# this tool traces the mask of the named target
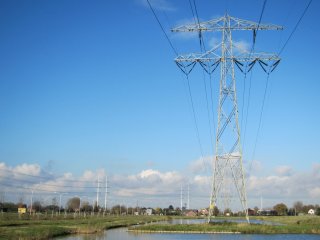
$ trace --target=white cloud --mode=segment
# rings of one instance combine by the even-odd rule
[[[320,194],[320,190],[319,186],[320,178],[319,164],[314,165],[312,170],[307,171],[303,172],[293,171],[291,166],[280,166],[276,167],[275,172],[277,174],[263,177],[255,176],[251,176],[248,180],[248,194],[252,196],[256,196],[261,195],[266,196],[270,198],[278,198],[295,200],[302,199],[316,199]]]
[[[320,187],[316,187],[314,188],[309,190],[308,193],[309,191],[309,196],[311,196],[311,197],[316,199],[320,199]]]
[[[261,170],[262,166],[261,162],[255,160],[252,164],[251,176],[247,176],[246,184],[247,188],[247,194],[249,199],[259,198],[262,196],[275,204],[279,201],[287,202],[291,203],[295,201],[303,199],[306,201],[313,203],[320,198],[320,188],[319,184],[320,180],[320,164],[314,164],[309,170],[301,171],[294,170],[292,166],[276,166],[274,173],[265,175]],[[205,185],[211,184],[211,177],[204,176],[202,160],[198,159],[190,164],[190,168],[195,175],[193,181],[194,185],[205,187]]]
[[[312,169],[312,175],[315,177],[319,177],[320,175],[320,163],[315,163],[317,164],[313,164]]]
[[[221,40],[216,37],[212,37],[209,41],[208,43],[210,48],[211,49],[215,47],[219,44],[220,44]]]
[[[126,188],[130,187],[132,189],[138,189],[142,187],[144,188],[148,187],[150,189],[154,188],[152,187],[162,188],[162,189],[166,187],[168,188],[172,188],[172,184],[176,184],[179,185],[184,180],[183,176],[179,173],[174,171],[164,172],[163,173],[159,171],[150,169],[146,169],[148,170],[144,170],[137,174],[133,175],[126,176],[118,175],[112,176],[111,182],[112,180],[115,184],[121,188]]]
[[[39,176],[41,173],[41,169],[39,165],[35,164],[29,164],[25,163],[18,165],[14,167],[7,166],[5,163],[0,163],[0,180],[2,179],[4,180],[12,178],[15,179],[19,179],[21,180],[26,179],[30,177],[29,175],[34,176]]]
[[[206,174],[212,174],[214,160],[213,158],[215,157],[211,156],[205,156],[207,157],[200,158],[190,163],[189,166],[190,171],[195,174],[201,174],[199,173]]]
[[[251,44],[248,42],[244,40],[238,40],[240,41],[234,40],[233,41],[234,46],[236,46],[235,50],[234,48],[235,52],[243,53],[241,52],[249,52],[250,50]]]
[[[194,175],[193,182],[193,183],[199,186],[206,187],[211,185],[212,178],[213,177],[209,176],[196,175],[195,177]]]
[[[136,174],[127,176],[121,175],[115,175],[110,178],[112,193],[111,199],[124,199],[127,201],[138,200],[141,204],[143,202],[149,206],[163,206],[163,204],[174,203],[174,200],[178,199],[177,194],[179,196],[181,184],[185,188],[187,182],[187,178],[180,173],[173,171],[162,172],[157,170],[150,169],[146,169]]]
[[[150,169],[142,171],[139,175],[141,178],[147,178],[151,176],[151,177],[154,176],[160,176],[160,172],[159,171],[151,170],[153,169]]]
[[[93,180],[91,179],[96,178],[95,173],[92,171],[86,170],[83,175],[83,178],[81,179],[86,180]]]
[[[292,172],[293,170],[291,166],[277,166],[279,167],[275,168],[275,171],[278,175],[283,176],[288,176],[292,175]]]
[[[263,168],[263,167],[261,162],[257,160],[252,160],[254,161],[247,162],[249,173],[251,176],[254,173],[260,172]]]
[[[28,164],[24,163],[24,164],[16,166],[17,167],[13,168],[13,172],[17,174],[28,174],[32,175],[37,176],[40,174],[40,170],[41,170],[39,165],[35,164]]]
[[[172,1],[164,0],[149,0],[150,4],[151,4],[152,8],[159,10],[166,11],[174,11],[177,9],[173,6]],[[149,6],[147,0],[136,0],[137,3],[142,6],[149,8]]]
[[[114,199],[119,198],[123,201],[140,200],[148,198],[154,198],[149,204],[156,206],[161,206],[162,202],[166,199],[166,204],[171,201],[178,201],[180,192],[181,184],[185,195],[187,186],[190,183],[191,195],[193,201],[207,203],[211,187],[212,180],[211,175],[212,171],[206,171],[204,164],[212,164],[212,157],[208,156],[204,160],[200,159],[196,160],[189,165],[189,172],[185,174],[175,171],[161,171],[154,169],[146,169],[134,174],[128,175],[117,175],[109,174],[108,178],[110,189],[109,199]],[[4,163],[0,163],[0,185],[8,192],[13,194],[17,192],[28,194],[32,189],[40,195],[53,195],[59,193],[69,193],[68,196],[75,195],[87,196],[93,199],[96,195],[96,190],[98,175],[100,180],[101,195],[104,191],[106,173],[105,169],[89,170],[84,171],[82,175],[76,176],[71,173],[65,173],[60,176],[54,176],[44,173],[39,165],[35,164],[21,164],[13,167],[8,166]],[[266,176],[261,176],[258,171],[253,171],[247,180],[247,191],[249,199],[258,198],[262,195],[264,199],[277,199],[273,201],[294,201],[308,198],[311,202],[316,201],[320,198],[320,164],[316,163],[307,171],[293,171],[292,166],[278,166],[273,173]],[[256,160],[257,168],[260,168],[261,163]],[[13,192],[10,184],[17,186]],[[29,177],[26,173],[35,177]]]

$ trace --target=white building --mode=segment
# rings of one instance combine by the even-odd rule
[[[148,216],[152,215],[152,209],[150,208],[148,209],[146,209],[146,215],[150,215]]]
[[[309,215],[314,215],[315,213],[314,209],[310,209],[308,212]]]

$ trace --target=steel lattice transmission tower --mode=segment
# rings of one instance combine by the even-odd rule
[[[261,24],[236,18],[226,14],[222,17],[197,24],[184,25],[172,29],[173,32],[198,32],[200,39],[202,36],[202,32],[211,31],[221,31],[222,35],[222,42],[209,51],[202,53],[193,53],[176,57],[175,62],[187,76],[198,62],[208,74],[212,74],[215,69],[220,65],[220,80],[219,95],[217,129],[215,139],[215,155],[213,171],[212,190],[210,199],[209,216],[209,222],[214,214],[214,209],[229,193],[223,191],[224,186],[231,184],[233,188],[231,194],[237,194],[246,217],[247,221],[249,222],[247,206],[247,200],[245,182],[245,172],[243,166],[241,141],[240,140],[240,131],[236,89],[235,69],[235,65],[245,74],[250,71],[257,62],[267,74],[271,73],[279,63],[280,59],[276,54],[258,53],[249,52],[239,48],[232,40],[232,31],[239,30],[249,30],[253,31],[254,41],[258,30],[282,30],[282,26]],[[237,55],[234,55],[234,48],[237,48]]]

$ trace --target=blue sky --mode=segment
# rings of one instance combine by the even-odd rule
[[[173,61],[175,56],[145,1],[141,0],[101,1],[11,1],[0,2],[0,161],[13,169],[23,164],[40,166],[41,170],[60,176],[67,172],[79,177],[86,171],[97,171],[102,169],[109,174],[128,176],[149,169],[163,173],[174,171],[184,176],[200,156],[185,79]],[[272,74],[256,152],[252,160],[252,154],[258,123],[266,77],[258,67],[253,71],[252,90],[244,150],[246,166],[253,160],[263,169],[256,173],[257,177],[273,175],[278,167],[285,166],[295,174],[309,173],[320,160],[316,150],[320,147],[318,137],[320,131],[318,106],[320,102],[318,74],[316,64],[320,51],[318,44],[320,36],[317,15],[320,4],[314,0],[310,8],[281,56],[282,62]],[[255,50],[277,52],[288,37],[308,1],[281,1],[269,0],[261,22],[284,25],[284,32],[259,31]],[[194,36],[173,34],[168,30],[176,25],[192,21],[192,15],[188,1],[151,0],[160,21],[180,54],[199,50],[198,39]],[[196,1],[200,20],[206,20],[223,15],[227,10],[230,15],[258,22],[263,1]],[[190,75],[191,87],[205,156],[212,155],[207,115],[200,69]],[[250,46],[253,33],[234,33],[234,39]],[[237,77],[239,104],[242,108],[243,75]],[[205,37],[209,43],[220,39],[219,32]],[[215,75],[213,85],[215,89],[218,85],[218,75]]]

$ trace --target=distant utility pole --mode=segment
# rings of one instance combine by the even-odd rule
[[[105,212],[107,209],[107,197],[108,185],[107,176],[106,174],[105,185],[105,198],[104,201],[105,199],[104,204]]]
[[[180,198],[180,209],[182,212],[183,202],[183,193],[182,190],[183,192],[182,187],[182,183],[181,185]]]
[[[187,204],[187,208],[190,209],[190,195],[189,182],[188,185],[188,197]]]
[[[31,199],[30,212],[30,216],[32,214],[33,208],[33,195],[34,191],[32,189]]]
[[[99,205],[99,198],[100,184],[99,176],[98,175],[97,188],[97,192],[96,201],[97,209]]]
[[[235,69],[235,65],[242,73],[247,74],[257,62],[268,75],[276,68],[281,59],[276,54],[252,53],[253,49],[249,52],[240,48],[232,38],[232,31],[239,30],[249,30],[253,32],[253,42],[255,42],[255,38],[258,30],[282,30],[282,27],[275,25],[267,25],[240,19],[230,16],[226,13],[224,16],[211,20],[194,24],[183,25],[172,29],[173,32],[197,32],[201,42],[203,42],[202,36],[203,32],[211,32],[218,31],[222,33],[222,41],[209,51],[202,53],[193,53],[176,57],[175,61],[179,68],[188,76],[197,63],[211,76],[211,75],[220,64],[220,83],[217,124],[217,129],[215,139],[215,160],[209,209],[209,222],[213,216],[214,209],[223,198],[221,187],[227,184],[226,179],[232,179],[233,191],[238,193],[233,195],[238,195],[243,210],[246,216],[247,221],[249,222],[245,181],[245,173],[243,169],[242,150],[240,138],[240,128],[238,118],[238,109],[236,89]],[[237,48],[239,50],[235,52],[239,55],[234,55],[233,48]]]
[[[139,205],[139,201],[137,199],[136,206],[136,210],[138,213],[139,216],[140,214]]]

